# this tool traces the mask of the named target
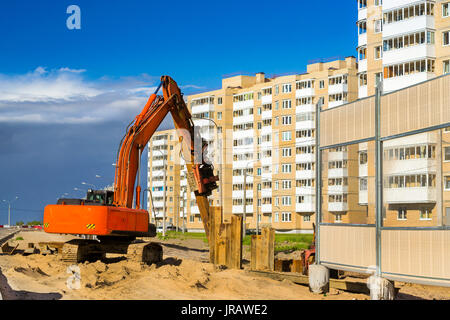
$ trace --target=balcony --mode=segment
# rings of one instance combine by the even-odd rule
[[[248,101],[234,102],[233,105],[233,110],[239,110],[244,109],[253,108],[254,104],[254,100],[246,100]]]
[[[393,64],[402,63],[406,61],[413,61],[427,58],[428,57],[432,57],[430,58],[436,57],[435,46],[434,44],[421,44],[400,49],[396,49],[383,52],[383,65],[389,65]]]
[[[436,160],[432,159],[419,158],[421,159],[397,160],[385,160],[383,163],[383,170],[385,175],[400,174],[406,172],[411,175],[416,174],[420,174],[435,173],[437,166]]]
[[[296,203],[296,212],[301,213],[308,213],[315,212],[315,205],[314,201],[310,201],[312,202]]]
[[[311,129],[315,128],[315,121],[313,120],[306,120],[304,121],[300,121],[296,122],[296,127],[294,127],[298,130],[303,129]]]
[[[390,78],[383,80],[383,87],[385,93],[405,88],[436,77],[434,73],[422,72],[413,74]]]
[[[249,123],[254,121],[254,115],[246,115],[244,116],[234,117],[233,120],[233,125],[237,125],[247,123]]]
[[[296,106],[296,113],[307,112],[316,112],[316,106],[313,104],[306,104],[304,105]]]
[[[262,116],[261,114],[262,119],[271,119],[272,117],[272,110],[265,110],[267,111],[262,111]]]
[[[302,89],[296,90],[296,98],[308,97],[315,96],[315,89],[313,88],[306,88]]]
[[[168,143],[168,139],[167,138],[163,139],[153,140],[152,143],[153,146],[158,146],[167,145]]]
[[[264,135],[271,134],[272,132],[272,127],[268,125],[266,126],[264,126],[262,127],[260,135]]]
[[[346,101],[340,100],[342,101],[337,101],[329,102],[328,104],[328,108],[334,108],[342,105],[348,102]]]
[[[314,195],[315,193],[315,187],[311,186],[307,187],[296,187],[296,195]]]
[[[233,176],[232,181],[233,184],[243,184],[244,182],[244,175],[240,175],[242,176]],[[246,183],[253,183],[253,176],[249,175],[246,178]]]
[[[262,96],[261,99],[261,103],[264,104],[271,104],[272,102],[272,95],[265,95],[267,96]]]
[[[358,90],[358,98],[360,99],[364,98],[368,96],[368,89],[367,85],[365,86],[360,86]]]
[[[432,187],[417,187],[413,188],[384,188],[383,199],[387,204],[400,204],[423,203],[436,203],[436,188]]]
[[[435,29],[435,18],[432,16],[426,16],[424,15],[392,23],[383,25],[383,38],[388,38],[396,35],[400,35],[404,33],[408,30],[419,30],[427,28],[430,29]],[[438,11],[435,9],[436,13]]]
[[[163,197],[164,195],[164,191],[153,191],[152,193],[152,197],[154,198]]]
[[[197,105],[192,107],[192,111],[190,112],[194,115],[195,114],[205,113],[208,112],[213,112],[214,110],[214,104],[204,104],[200,105]]]
[[[365,190],[360,191],[362,190],[359,191],[359,196],[358,203],[361,205],[367,205],[368,203],[368,192],[369,191]]]
[[[366,20],[367,18],[367,6],[366,8],[362,8],[358,10],[358,21],[362,20]]]
[[[301,171],[296,171],[296,176],[295,174],[296,179],[314,179],[315,177],[315,171],[313,170],[299,170]]]
[[[233,190],[232,193],[232,197],[235,199],[243,199],[244,197],[244,190]],[[245,195],[246,199],[253,198],[253,190],[246,190]]]
[[[190,209],[191,214],[200,214],[198,206],[192,206]]]
[[[342,83],[340,84],[330,85],[329,88],[328,92],[330,95],[333,94],[337,94],[341,93],[348,92],[348,85],[344,83]]]
[[[315,155],[312,153],[307,153],[303,154],[297,154],[296,157],[296,163],[313,162],[315,161]]]
[[[358,47],[364,46],[367,45],[367,33],[363,33],[358,35]]]
[[[263,213],[272,213],[272,204],[263,204],[261,207],[262,214]]]
[[[360,72],[358,73],[367,72],[368,69],[367,64],[367,59],[363,59],[365,60],[359,60],[358,63],[358,72]]]
[[[329,152],[328,155],[328,161],[338,161],[347,160],[348,158],[348,153],[343,151],[338,151],[340,152]]]
[[[362,177],[367,177],[368,175],[368,164],[366,163],[367,164],[359,165],[359,176]]]
[[[344,202],[332,202],[328,203],[328,211],[333,212],[339,212],[348,211],[348,203]]]
[[[346,177],[348,176],[348,172],[347,168],[338,168],[334,169],[328,169],[328,178],[335,178]]]
[[[268,188],[270,189],[263,189],[259,192],[261,192],[261,198],[265,198],[273,196],[272,195],[272,189]]]
[[[244,205],[233,205],[232,208],[232,213],[235,214],[243,214]],[[249,214],[253,213],[253,205],[247,205],[246,208],[246,215]]]
[[[326,188],[328,189],[328,193],[330,194],[334,193],[334,194],[338,193],[337,194],[347,193],[348,191],[348,186],[338,185],[330,185]]]

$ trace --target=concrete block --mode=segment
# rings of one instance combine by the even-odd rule
[[[370,300],[394,300],[395,296],[395,292],[394,283],[391,281],[380,277],[373,274],[368,280],[368,286],[370,290]]]
[[[318,294],[327,293],[329,290],[329,277],[330,273],[328,268],[324,266],[316,264],[311,264],[313,265],[309,265],[309,287],[311,292]]]

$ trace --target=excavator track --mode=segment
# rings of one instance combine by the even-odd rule
[[[61,257],[62,261],[75,264],[86,261],[94,261],[103,259],[106,255],[106,253],[96,241],[77,239],[65,243],[62,248],[61,253]]]
[[[133,243],[128,246],[127,255],[127,260],[130,261],[148,264],[157,263],[161,262],[163,259],[163,250],[161,245],[157,243],[149,243],[144,242],[140,243]]]

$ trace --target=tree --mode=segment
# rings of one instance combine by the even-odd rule
[[[18,226],[20,226],[24,225],[24,222],[23,221],[20,221],[16,222],[17,227]]]

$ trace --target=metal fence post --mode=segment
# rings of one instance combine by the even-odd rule
[[[383,183],[382,160],[382,153],[381,128],[380,124],[381,116],[380,110],[382,89],[382,83],[383,82],[379,81],[376,86],[375,101],[375,174],[376,196],[376,206],[375,224],[376,230],[376,275],[380,277],[381,275],[381,231],[383,215]]]
[[[315,242],[315,263],[320,265],[320,231],[321,213],[322,191],[322,185],[321,181],[322,177],[322,160],[320,146],[320,114],[322,107],[322,101],[320,101],[316,104],[315,125],[315,156],[316,166],[315,170],[316,187],[315,191],[316,197],[315,207],[316,211],[316,229],[315,233],[316,237]]]

